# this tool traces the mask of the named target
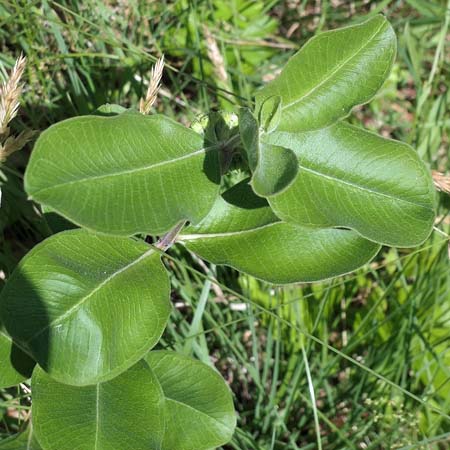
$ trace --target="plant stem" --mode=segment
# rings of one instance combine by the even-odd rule
[[[155,247],[163,251],[165,251],[169,249],[175,242],[179,233],[186,223],[186,220],[183,220],[176,225],[163,236],[161,237],[155,245]]]

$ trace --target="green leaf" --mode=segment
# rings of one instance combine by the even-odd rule
[[[275,95],[280,96],[282,100],[281,119],[277,129],[281,131],[302,131],[320,128],[331,124],[348,114],[354,106],[368,102],[380,88],[390,72],[396,54],[396,36],[391,26],[384,17],[378,15],[361,24],[322,33],[311,39],[288,62],[280,75],[256,94],[258,112],[266,99]]]
[[[259,124],[251,111],[247,108],[241,108],[239,111],[239,130],[242,143],[246,154],[249,167],[253,172],[258,164],[259,144]]]
[[[52,234],[58,233],[59,232],[78,228],[78,227],[66,219],[55,212],[52,208],[43,205],[42,210],[43,216]]]
[[[9,387],[18,384],[31,377],[35,362],[30,356],[17,347],[0,322],[0,388]]]
[[[298,171],[298,163],[295,154],[290,150],[282,147],[260,142],[260,132],[258,123],[252,113],[246,108],[241,108],[239,118],[239,124],[242,144],[246,153],[249,166],[253,174],[251,182],[255,193],[261,196],[269,196],[279,192],[285,189],[292,183],[296,176]],[[269,105],[264,111],[262,120],[265,120],[269,127],[274,115],[276,116],[279,109],[279,102],[277,102],[277,96],[269,99],[264,103]]]
[[[296,155],[289,149],[279,146],[268,144],[261,142],[259,145],[260,151],[258,163],[253,173],[251,184],[255,193],[260,196],[266,197],[274,195],[281,192],[289,187],[296,177],[298,172],[298,163]]]
[[[107,104],[102,105],[96,109],[93,113],[94,115],[103,116],[115,116],[121,114],[126,111],[127,111],[127,109],[120,105],[116,104],[111,104],[107,103]]]
[[[282,101],[280,96],[273,96],[265,99],[261,106],[259,114],[259,122],[262,128],[265,132],[269,133],[275,130],[278,126],[281,119]]]
[[[33,431],[30,425],[25,431],[10,438],[0,441],[0,450],[42,450],[42,448],[36,439]]]
[[[308,282],[332,277],[352,271],[371,260],[379,250],[379,246],[361,237],[353,231],[340,229],[325,229],[311,228],[285,223],[276,217],[264,199],[255,196],[245,180],[229,190],[219,198],[208,216],[198,225],[187,228],[179,237],[186,247],[214,264],[224,264],[269,282],[279,284],[298,282]]]
[[[269,198],[269,203],[278,217],[285,221],[311,226],[330,227],[347,227],[355,230],[366,238],[382,244],[401,247],[417,246],[425,240],[431,232],[435,216],[435,191],[430,173],[415,151],[406,144],[384,138],[342,122],[321,130],[303,133],[275,133],[265,136],[270,143],[292,149],[299,159],[299,175],[286,191]]]
[[[168,275],[160,260],[160,256],[144,243],[126,238],[92,234],[84,230],[71,230],[54,235],[35,247],[20,263],[3,289],[0,299],[0,309],[6,329],[16,341],[29,350],[41,367],[59,382],[75,385],[88,385],[113,378],[141,359],[147,351],[157,343],[165,327],[170,311]]]
[[[229,388],[218,372],[201,362],[169,351],[152,351],[147,355],[146,360],[159,381],[166,399],[166,431],[164,436],[162,450],[206,450],[218,447],[230,441],[236,425],[236,420],[231,393]]]
[[[141,450],[160,450],[165,428],[164,419],[164,396],[158,381],[145,362],[140,361],[124,373],[110,381],[89,386],[81,387],[70,386],[56,382],[38,367],[33,374],[32,383],[33,396],[32,413],[36,436],[43,447],[47,450],[116,450],[120,449]]]
[[[204,148],[203,138],[193,131],[161,115],[146,116],[130,112],[110,117],[87,116],[66,120],[51,127],[40,136],[33,151],[25,176],[25,188],[31,198],[54,209],[58,213],[76,224],[92,230],[123,235],[130,235],[140,232],[152,234],[162,234],[184,219],[197,223],[208,213],[219,192],[220,172],[217,149],[213,147]]]

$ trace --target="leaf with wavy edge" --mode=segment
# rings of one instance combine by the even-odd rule
[[[84,230],[71,230],[54,235],[35,247],[20,263],[9,279],[1,294],[0,309],[6,330],[22,347],[27,348],[37,361],[52,377],[61,382],[76,385],[88,385],[113,378],[141,359],[158,341],[164,329],[171,309],[169,299],[170,287],[167,273],[158,254],[144,243],[126,238],[92,234]]]
[[[113,380],[83,387],[65,385],[54,380],[38,367],[33,374],[32,383],[33,398],[32,412],[35,434],[42,446],[47,450],[160,450],[165,429],[164,414],[164,406],[165,400],[159,382],[144,361],[139,362]]]
[[[229,190],[219,198],[208,216],[198,225],[187,228],[179,237],[186,247],[203,258],[216,264],[225,264],[256,277],[275,284],[284,284],[298,282],[311,282],[344,274],[355,270],[372,259],[379,250],[379,246],[361,237],[355,232],[348,230],[328,228],[309,228],[283,222],[274,214],[265,200],[256,196],[252,191],[246,179]]]
[[[310,40],[290,59],[279,76],[256,93],[257,112],[266,99],[278,94],[282,99],[281,119],[277,131],[302,131],[320,128],[331,124],[347,115],[354,106],[368,102],[380,88],[390,72],[396,53],[396,36],[388,21],[382,16],[378,15],[360,24],[321,33]]]
[[[161,385],[165,397],[166,413],[166,429],[161,450],[206,450],[219,447],[231,440],[236,424],[236,418],[230,389],[218,372],[200,361],[169,351],[151,351],[145,359]]]
[[[220,172],[217,149],[213,147],[205,148],[202,137],[193,131],[161,115],[145,116],[131,111],[111,117],[86,116],[69,119],[52,126],[41,134],[32,153],[25,175],[25,188],[31,198],[51,208],[74,223],[89,229],[111,234],[130,235],[140,232],[161,235],[183,219],[197,224],[208,212],[219,193]]]
[[[319,227],[347,227],[353,229],[366,238],[385,245],[404,247],[417,246],[425,240],[431,232],[435,216],[435,192],[430,172],[414,150],[409,145],[382,137],[345,123],[340,122],[325,129],[302,133],[283,133],[277,131],[265,137],[272,144],[289,148],[298,156],[299,174],[287,190],[268,199],[271,206],[278,217],[287,222]]]

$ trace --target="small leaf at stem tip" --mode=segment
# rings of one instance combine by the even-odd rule
[[[267,197],[277,194],[288,188],[295,179],[298,172],[298,161],[294,152],[290,149],[261,142],[259,160],[252,177],[251,184],[255,193],[260,196]]]
[[[282,103],[281,97],[276,95],[265,99],[261,106],[259,113],[259,122],[264,132],[269,133],[275,130],[279,124],[281,119]]]
[[[239,111],[239,130],[241,139],[245,152],[250,170],[254,171],[258,163],[259,151],[259,124],[249,108],[241,108]]]

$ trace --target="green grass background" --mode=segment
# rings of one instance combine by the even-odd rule
[[[420,248],[409,250],[385,249],[375,261],[354,274],[318,284],[276,288],[226,268],[205,265],[183,249],[174,249],[164,259],[171,272],[174,311],[161,345],[194,356],[218,368],[233,390],[239,426],[227,449],[450,449],[450,331],[449,198],[441,195],[435,232]],[[448,155],[450,58],[449,49],[450,2],[435,0],[362,1],[332,0],[279,0],[69,1],[3,0],[0,4],[0,76],[6,76],[21,51],[28,57],[21,113],[12,125],[15,132],[29,127],[40,131],[65,118],[89,113],[106,101],[127,106],[137,105],[153,62],[162,52],[167,56],[162,90],[156,109],[187,125],[208,109],[234,110],[240,105],[251,104],[253,90],[274,76],[295,50],[317,32],[359,22],[380,11],[392,22],[399,40],[398,57],[389,79],[371,104],[356,109],[349,120],[385,135],[411,143],[433,170],[450,171]],[[0,280],[3,284],[23,254],[51,233],[48,224],[22,191],[22,176],[29,153],[30,147],[12,156],[0,169],[3,202],[0,212]],[[26,384],[0,392],[0,441],[24,427],[29,417],[30,397]],[[208,55],[204,26],[216,39],[227,77],[219,77]]]

